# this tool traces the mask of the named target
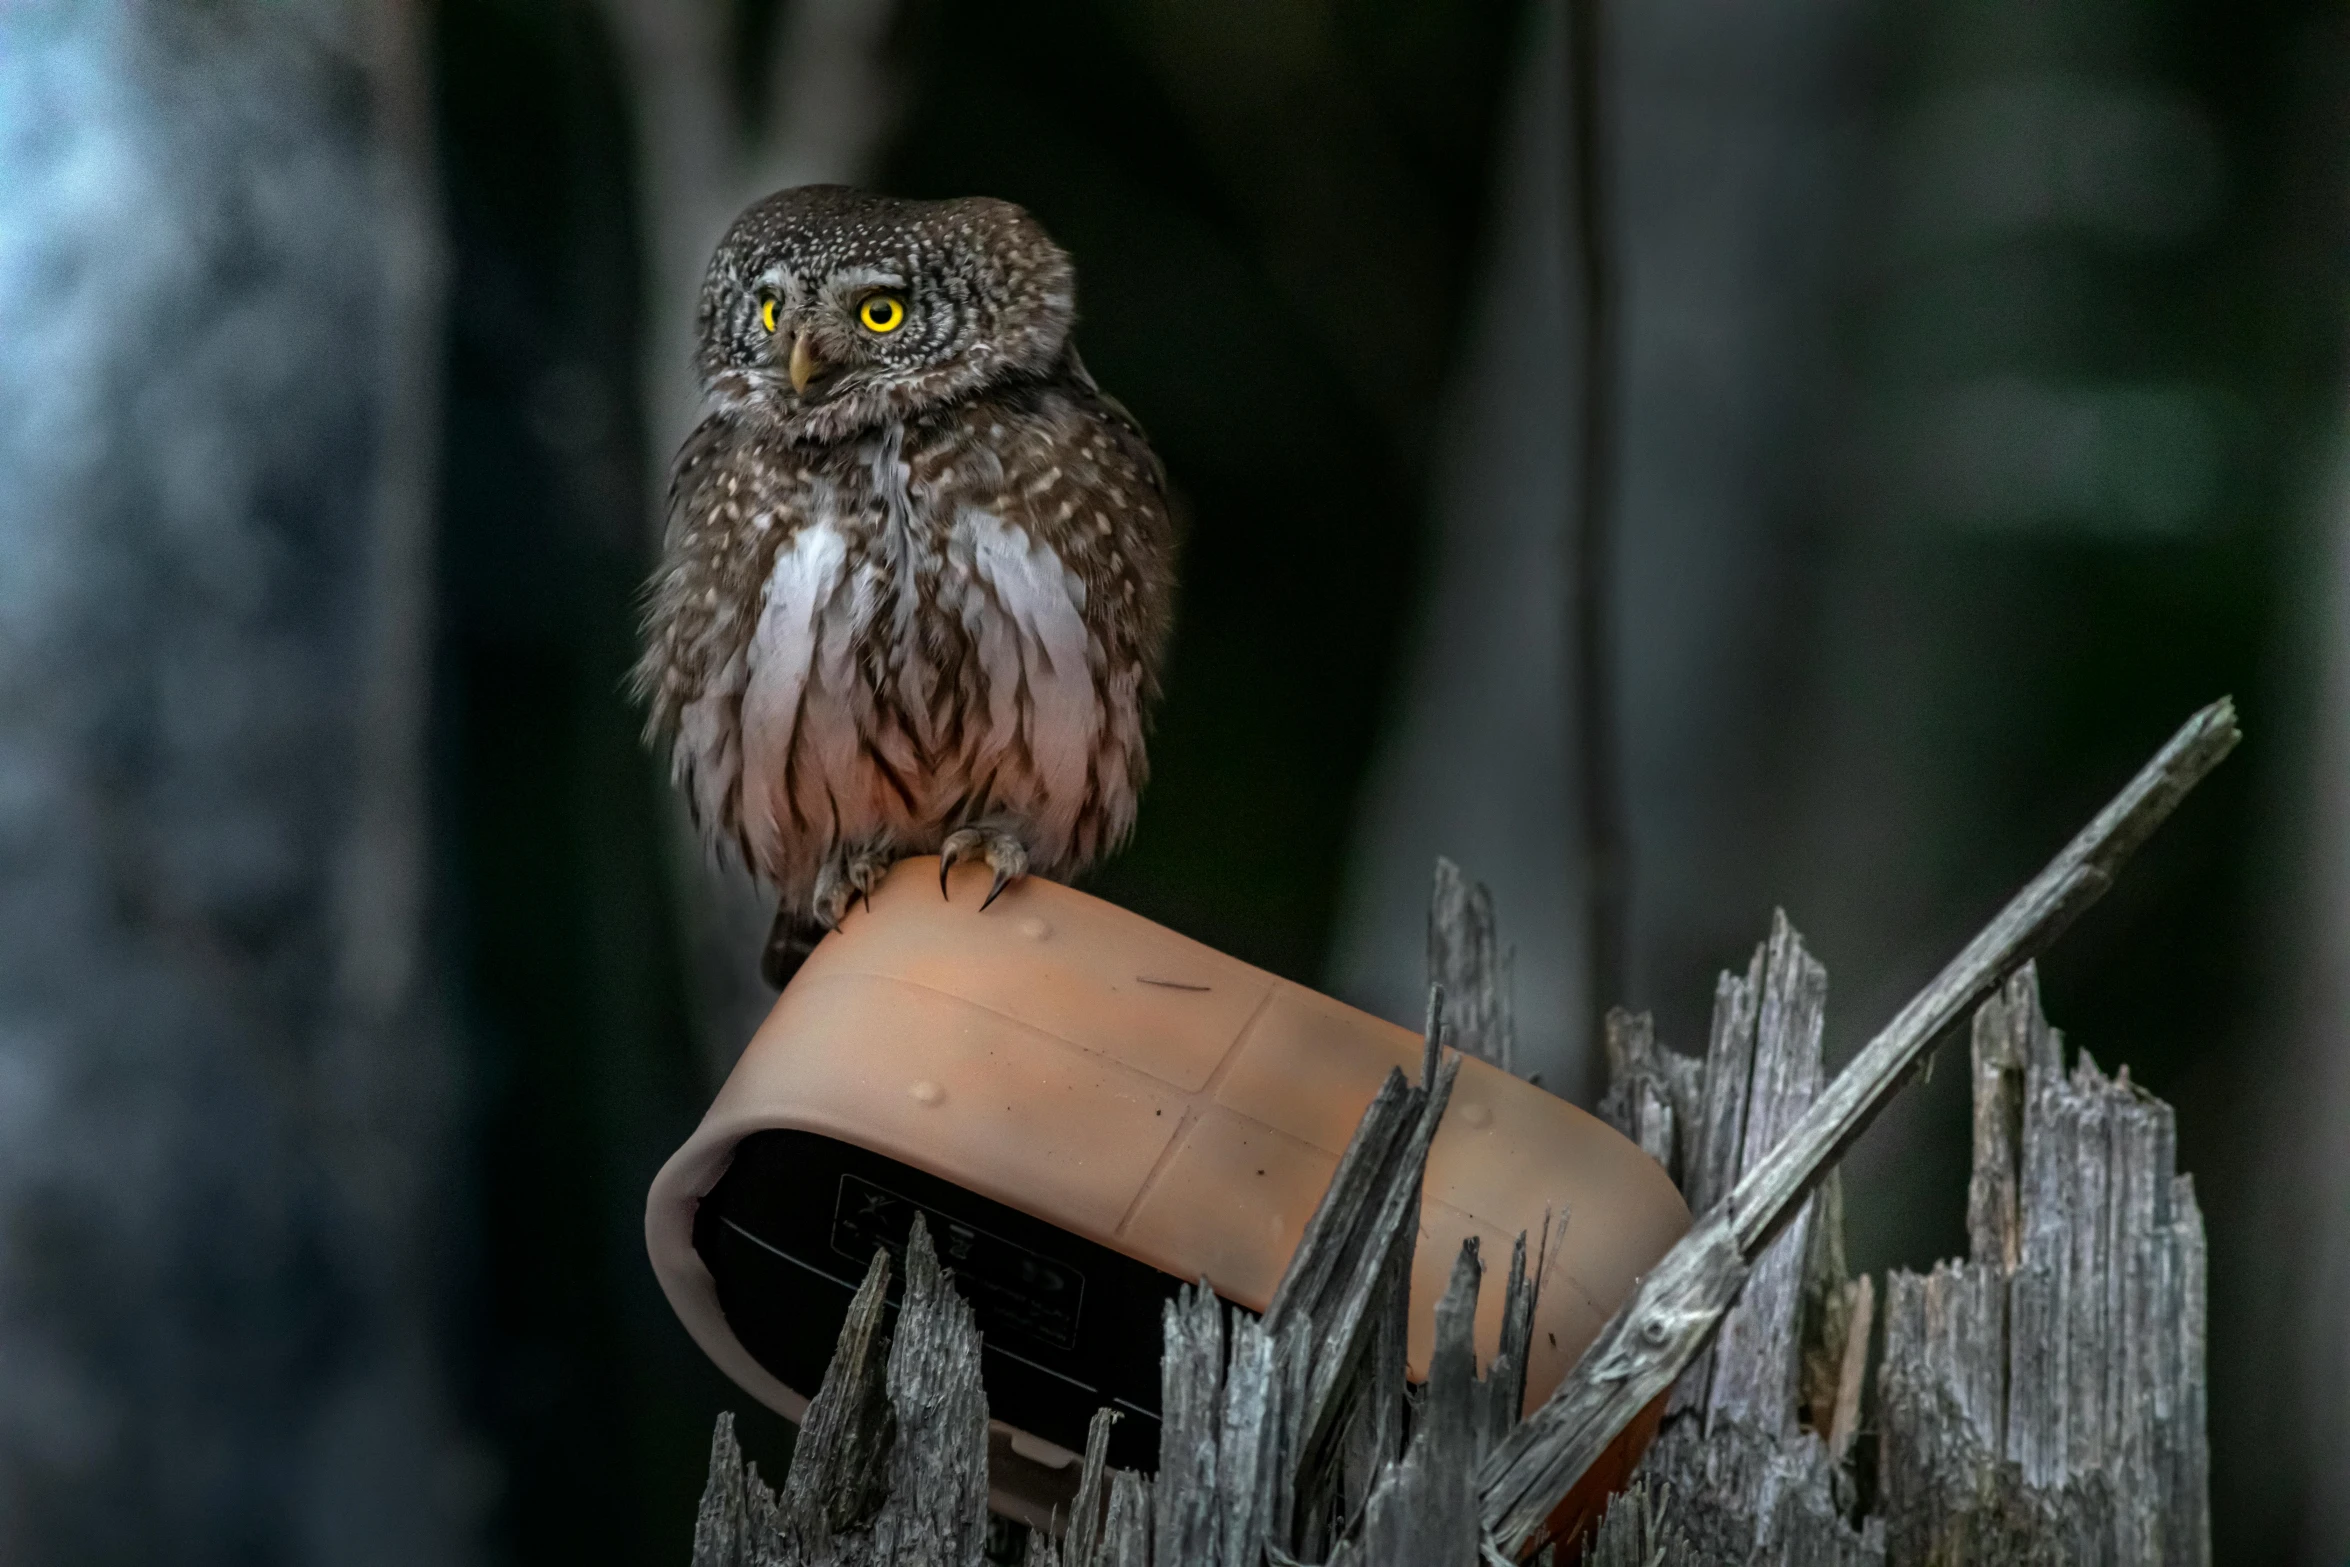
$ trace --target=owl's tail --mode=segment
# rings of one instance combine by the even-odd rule
[[[826,934],[824,927],[805,910],[795,908],[787,901],[780,902],[761,955],[760,968],[762,976],[769,985],[780,991],[798,971],[819,940]]]

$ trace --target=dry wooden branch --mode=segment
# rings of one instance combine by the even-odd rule
[[[1797,1122],[1643,1282],[1555,1394],[1487,1459],[1479,1476],[1483,1517],[1501,1551],[1513,1554],[1538,1536],[1550,1511],[1605,1448],[1699,1354],[1744,1283],[1753,1261],[1844,1151],[1898,1090],[1942,1031],[1986,997],[2102,894],[2121,865],[2239,739],[2231,702],[2223,700],[2196,714],[2130,783],[1836,1078]]]

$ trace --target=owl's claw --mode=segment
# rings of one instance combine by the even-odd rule
[[[870,907],[873,895],[895,861],[894,851],[884,844],[875,843],[837,852],[819,871],[812,900],[814,917],[825,930],[837,928],[860,900]]]
[[[1025,845],[1007,829],[999,826],[970,826],[959,829],[947,837],[940,849],[942,897],[948,893],[948,875],[954,866],[966,859],[979,858],[995,872],[991,888],[980,906],[982,912],[992,905],[1011,883],[1027,873],[1029,858]]]
[[[847,870],[847,876],[852,888],[852,903],[862,901],[870,908],[873,895],[891,867],[892,861],[884,854],[877,850],[851,857]]]
[[[821,930],[829,931],[840,926],[853,905],[855,897],[854,888],[838,870],[828,865],[819,874],[811,902],[814,921]]]

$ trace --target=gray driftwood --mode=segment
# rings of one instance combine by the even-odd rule
[[[2203,712],[1837,1079],[1823,1085],[1820,1045],[1826,976],[1782,915],[1744,977],[1724,975],[1704,1059],[1663,1050],[1643,1017],[1610,1019],[1608,1115],[1673,1173],[1701,1215],[1540,1410],[1518,1423],[1539,1267],[1520,1236],[1506,1273],[1502,1342],[1480,1379],[1471,1334],[1486,1259],[1466,1245],[1439,1304],[1428,1387],[1404,1382],[1405,1312],[1425,1159],[1460,1062],[1444,1049],[1444,990],[1434,988],[1420,1080],[1393,1073],[1365,1113],[1263,1319],[1225,1307],[1202,1282],[1165,1312],[1161,1457],[1155,1476],[1107,1469],[1108,1412],[1094,1420],[1073,1513],[1059,1537],[1031,1536],[1027,1567],[1473,1567],[1518,1559],[1586,1466],[1643,1407],[1680,1383],[1638,1483],[1609,1510],[1587,1558],[1606,1567],[1712,1567],[1727,1563],[2208,1562],[2202,1394],[2202,1234],[2190,1186],[2174,1174],[2168,1109],[2086,1062],[2068,1076],[2028,974],[1999,986],[2080,909],[2236,737],[2225,703]],[[778,1497],[746,1466],[722,1417],[696,1537],[694,1567],[975,1567],[985,1551],[986,1416],[975,1327],[917,1224],[895,1343],[881,1343],[887,1255],[875,1256]],[[1839,1196],[1829,1168],[1949,1023],[1988,997],[1976,1020],[1976,1169],[1969,1195],[1972,1261],[1889,1281],[1878,1494],[1864,1506],[1852,1473],[1875,1292],[1844,1274]],[[1469,1016],[1507,1020],[1490,917],[1456,941],[1474,898],[1441,875],[1430,950],[1472,993]]]
[[[1885,1351],[1872,1423],[1881,1436],[1874,1496],[1864,1510],[1850,1459],[1860,1418],[1873,1289],[1845,1276],[1835,1182],[1814,1193],[1799,1289],[1780,1270],[1795,1227],[1771,1243],[1716,1340],[1677,1384],[1671,1411],[1630,1492],[1609,1511],[1590,1558],[1604,1567],[1721,1567],[1757,1563],[2061,1563],[2201,1567],[2210,1560],[2204,1409],[2203,1236],[2190,1182],[2174,1172],[2170,1109],[2083,1057],[2067,1072],[2060,1039],[2040,1015],[2035,974],[2028,965],[1973,1016],[1974,1161],[1968,1196],[1970,1260],[1889,1277]],[[1726,976],[1700,1095],[1710,1105],[1726,1090],[1755,1108],[1772,1076],[1798,1082],[1817,1057],[1816,1032],[1772,1029],[1769,984],[1804,969],[1782,921],[1745,981]],[[1643,1047],[1617,1053],[1618,1073],[1642,1070]],[[1643,1020],[1617,1019],[1619,1034],[1644,1039]],[[1773,1069],[1773,1054],[1792,1055],[1793,1071]],[[1749,1004],[1758,975],[1766,1000]],[[1734,1043],[1752,1027],[1751,1052]]]
[[[1508,1275],[1505,1344],[1485,1379],[1478,1379],[1471,1336],[1483,1265],[1473,1246],[1463,1250],[1439,1314],[1430,1386],[1415,1402],[1405,1384],[1405,1318],[1426,1153],[1458,1072],[1459,1056],[1440,1051],[1441,992],[1437,993],[1420,1084],[1394,1073],[1366,1112],[1262,1320],[1231,1311],[1202,1285],[1168,1307],[1163,1365],[1161,1460],[1156,1478],[1120,1476],[1152,1519],[1147,1558],[1082,1553],[1097,1498],[1084,1492],[1057,1567],[1097,1567],[1134,1560],[1137,1567],[1255,1567],[1267,1561],[1477,1567],[1481,1533],[1469,1477],[1496,1432],[1495,1409],[1513,1412],[1520,1399],[1534,1288],[1521,1245]]]
[[[1764,1247],[1795,1214],[1808,1194],[1920,1064],[1931,1043],[2104,893],[2120,866],[2239,739],[2231,703],[2223,700],[2196,714],[2121,792],[1828,1086],[1793,1125],[1695,1225],[1614,1317],[1559,1390],[1488,1457],[1479,1478],[1485,1522],[1507,1555],[1537,1536],[1557,1499],[1652,1399],[1665,1392],[1704,1348]]]
[[[1483,883],[1470,880],[1454,862],[1440,856],[1436,862],[1427,923],[1427,963],[1429,984],[1442,988],[1448,999],[1448,1044],[1508,1071],[1516,1071],[1513,965],[1515,953],[1499,939],[1492,894]]]
[[[905,1289],[894,1342],[883,1347],[881,1327],[889,1269],[889,1253],[878,1250],[849,1312],[834,1358],[809,1408],[780,1497],[742,1460],[729,1415],[720,1416],[691,1557],[696,1567],[980,1567],[987,1533],[987,1421],[977,1332],[968,1307],[948,1284],[919,1216],[907,1245]]]
[[[1872,1292],[1844,1276],[1840,1195],[1832,1175],[1763,1250],[1712,1343],[1701,1350],[1675,1385],[1667,1418],[1643,1467],[1641,1501],[1621,1503],[1610,1514],[1606,1559],[1699,1564],[1762,1562],[1875,1567],[1885,1561],[1883,1527],[1877,1520],[1853,1521],[1856,1497],[1843,1461],[1857,1424]],[[1609,1019],[1611,1081],[1602,1111],[1658,1158],[1690,1194],[1727,1191],[1783,1137],[1821,1092],[1826,975],[1782,913],[1744,976],[1722,975],[1705,1058],[1682,1057],[1657,1045],[1647,1018],[1616,1014]],[[1661,1112],[1692,1131],[1686,1138],[1655,1136],[1661,1099],[1680,1103]]]
[[[2204,1406],[2204,1233],[2190,1178],[2175,1173],[2172,1111],[2130,1084],[2127,1068],[2109,1080],[2084,1051],[2068,1073],[2061,1040],[2040,1013],[2035,979],[2028,969],[1976,1014],[1973,1042],[1975,1126],[1969,1261],[1888,1276],[1880,1467],[1889,1535],[1899,1561],[2202,1565],[2210,1560]]]

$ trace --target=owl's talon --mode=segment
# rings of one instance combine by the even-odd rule
[[[872,896],[894,863],[894,852],[884,843],[870,843],[838,852],[819,869],[812,901],[813,918],[826,930],[837,928],[860,902],[871,908]]]
[[[839,928],[853,904],[854,892],[838,874],[822,874],[819,878],[811,903],[813,919],[820,930],[827,931]]]
[[[999,826],[969,826],[949,834],[940,848],[942,896],[948,894],[948,872],[963,860],[975,858],[984,861],[995,873],[991,888],[979,908],[983,913],[1011,883],[1027,873],[1029,858],[1025,844],[1009,830]]]
[[[861,901],[870,909],[874,893],[890,869],[891,861],[880,851],[871,851],[851,858],[847,873],[852,889],[852,904]]]

